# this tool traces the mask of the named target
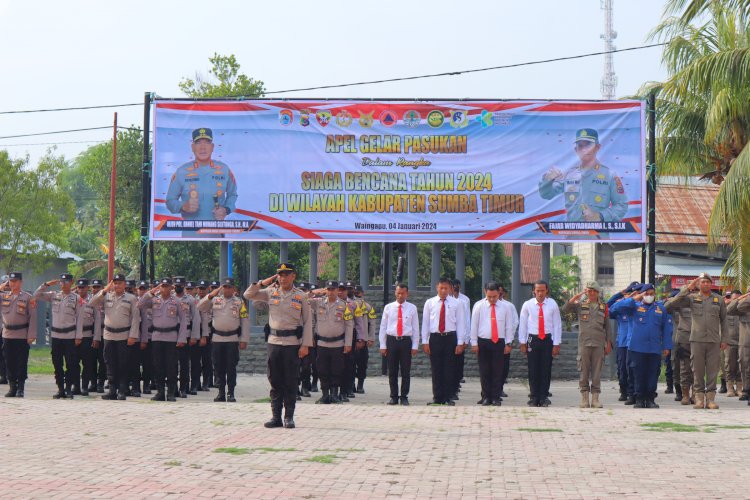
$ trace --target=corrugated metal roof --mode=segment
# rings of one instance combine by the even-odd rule
[[[656,273],[660,275],[673,276],[697,276],[701,273],[707,273],[713,276],[720,276],[723,268],[722,265],[685,264],[660,264],[658,261],[655,266]]]
[[[528,284],[533,283],[541,279],[541,245],[535,245],[521,244],[521,283]],[[512,255],[512,243],[503,244],[505,255],[511,257]]]
[[[656,191],[656,239],[658,244],[678,243],[701,244],[707,244],[708,221],[720,187],[712,184],[702,185],[691,185],[659,184]]]

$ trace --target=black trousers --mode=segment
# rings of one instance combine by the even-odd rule
[[[352,350],[348,353],[344,354],[344,359],[345,365],[342,383],[341,385],[345,388],[347,392],[353,389],[355,384],[356,370],[355,355],[356,335],[356,330],[353,336],[352,334],[352,345],[351,343]]]
[[[151,341],[152,351],[153,371],[155,383],[158,390],[161,390],[166,382],[168,388],[172,388],[176,387],[177,381],[177,348],[174,342]]]
[[[270,394],[272,405],[278,406],[282,403],[288,409],[294,409],[296,405],[297,384],[299,365],[299,359],[298,354],[299,346],[296,345],[286,346],[267,344],[267,376],[271,387]]]
[[[354,351],[354,360],[355,364],[356,376],[359,382],[363,382],[366,378],[367,374],[367,370],[369,359],[369,348],[365,342],[365,346],[360,349]]]
[[[449,332],[443,335],[436,333],[431,333],[429,338],[431,371],[432,373],[433,401],[440,403],[445,403],[453,395],[455,388],[455,384],[454,380],[456,372],[455,366],[456,360],[455,350],[457,345],[457,341],[456,332]]]
[[[100,347],[93,350],[92,354],[94,359],[95,371],[97,374],[97,378],[99,382],[103,383],[107,378],[107,372],[106,361],[104,355],[104,349],[103,345],[104,341],[100,341]]]
[[[332,387],[336,387],[341,386],[342,380],[342,376],[344,369],[344,358],[343,347],[324,347],[318,344],[317,351],[317,357],[316,362],[321,389],[328,389]]]
[[[128,376],[130,385],[134,388],[140,388],[141,374],[141,367],[144,363],[143,351],[140,350],[140,343],[136,342],[133,346],[128,346]]]
[[[0,377],[6,377],[7,379],[7,369],[5,361],[5,358],[2,347],[3,345],[3,340],[1,336],[0,337]]]
[[[401,387],[400,396],[407,397],[410,389],[410,374],[412,358],[411,352],[412,338],[409,336],[398,337],[387,334],[386,342],[387,356],[386,355],[390,390],[390,397],[394,398],[399,396],[399,387],[398,383],[399,373],[401,376]]]
[[[181,390],[188,390],[190,381],[190,352],[187,344],[181,348],[177,348],[179,368],[179,384]]]
[[[551,377],[552,351],[553,345],[551,335],[547,335],[544,340],[540,340],[535,336],[529,336],[528,347],[528,370],[529,384],[532,398],[538,402],[544,401],[547,397],[549,390]]]
[[[78,384],[80,375],[80,368],[77,350],[74,339],[62,339],[51,337],[51,356],[54,369],[54,373],[56,384],[59,388],[63,389],[66,387],[70,387]]]
[[[312,384],[310,380],[314,367],[317,363],[317,347],[311,347],[307,356],[303,357],[300,363],[300,382],[303,387],[310,388]],[[342,364],[341,369],[343,372],[343,357],[341,360]],[[340,380],[341,374],[339,373],[338,377]]]
[[[456,355],[456,373],[454,381],[455,391],[453,392],[457,393],[460,386],[460,382],[464,377],[465,353],[461,353],[460,355]]]
[[[107,379],[110,385],[110,390],[119,389],[123,394],[127,392],[128,378],[128,348],[126,340],[104,340],[104,356],[106,364]]]
[[[29,351],[29,345],[26,339],[11,339],[3,338],[3,352],[6,362],[7,377],[10,383],[18,384],[19,383],[24,383],[27,378],[27,374]]]
[[[198,343],[194,345],[188,345],[184,348],[188,349],[190,360],[190,387],[197,389],[201,387],[202,364],[202,354],[201,349]]]
[[[94,362],[92,358],[92,344],[93,340],[92,337],[83,337],[79,346],[77,346],[77,353],[81,368],[80,372],[82,381],[83,382],[75,384],[83,388],[87,388],[89,383],[96,380],[96,376]]]
[[[201,366],[202,370],[203,384],[207,386],[213,384],[214,371],[212,357],[212,344],[210,336],[207,338],[207,342],[205,346],[199,346],[199,350],[201,354]]]
[[[220,390],[224,390],[225,384],[231,392],[236,385],[237,371],[237,366],[239,359],[239,342],[217,342],[212,344],[213,364]],[[295,399],[296,397],[296,381],[295,383]]]
[[[504,354],[503,375],[503,383],[502,381],[503,388],[507,381],[509,375],[510,361],[511,355],[509,352],[508,354]]]
[[[145,349],[140,351],[142,371],[143,389],[148,389],[154,377],[153,368],[154,365],[153,360],[153,351],[152,342],[148,341]]]
[[[478,338],[478,359],[480,378],[480,382],[483,396],[493,401],[500,401],[503,385],[503,377],[505,361],[505,343],[504,339],[499,339],[497,343],[493,343],[490,339]]]

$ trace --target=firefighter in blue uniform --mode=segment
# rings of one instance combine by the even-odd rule
[[[627,364],[627,348],[630,335],[631,321],[632,317],[628,314],[621,313],[616,315],[612,313],[612,307],[615,303],[631,295],[634,289],[642,285],[638,282],[632,282],[628,287],[623,290],[612,295],[607,303],[610,313],[610,318],[617,321],[617,350],[616,354],[617,366],[617,370],[620,392],[619,401],[626,401],[633,398],[633,382],[631,377],[629,377],[629,370]]]

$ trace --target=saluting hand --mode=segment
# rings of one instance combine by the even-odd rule
[[[561,181],[563,178],[563,172],[556,167],[551,167],[543,176],[543,180],[548,181],[552,180],[553,181]]]

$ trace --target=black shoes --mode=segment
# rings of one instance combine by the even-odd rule
[[[622,393],[621,393],[618,399],[618,401],[622,402],[627,401],[628,398],[626,394]]]
[[[636,403],[636,401],[634,397],[629,395],[624,403],[624,405],[635,405]]]
[[[226,402],[226,396],[224,390],[220,391],[214,399],[213,401],[216,402]]]
[[[302,397],[311,397],[310,391],[308,389],[305,385],[303,385],[300,392]]]
[[[189,389],[188,394],[191,395],[197,395],[198,388],[195,386],[193,386]]]
[[[501,406],[502,404],[502,400],[495,400],[491,402],[492,407],[493,406]]]
[[[284,418],[283,425],[283,427],[288,429],[292,429],[296,427],[293,418]]]
[[[727,386],[726,379],[721,378],[721,386],[719,390],[718,389],[718,393],[722,394],[727,393]]]
[[[492,401],[488,398],[484,398],[481,403],[482,406],[490,406],[492,405]]]
[[[232,403],[236,402],[236,399],[234,395],[233,391],[228,391],[226,398],[227,403],[228,402],[232,402]]]
[[[163,390],[158,390],[156,394],[150,399],[153,401],[166,401],[166,398],[164,393]]]
[[[399,400],[397,397],[393,396],[392,396],[387,404],[390,405],[397,405],[399,404]]]
[[[285,425],[284,424],[280,418],[272,418],[272,419],[264,423],[264,427],[267,428],[273,428],[282,427]]]
[[[359,381],[357,386],[356,389],[356,393],[359,394],[363,394],[365,393],[363,385],[364,383],[363,381]]]
[[[403,396],[399,399],[401,400],[401,405],[404,406],[409,406],[409,401],[407,396]]]

